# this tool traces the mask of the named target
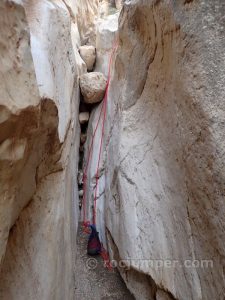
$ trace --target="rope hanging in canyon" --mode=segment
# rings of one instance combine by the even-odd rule
[[[107,107],[108,93],[109,85],[111,77],[111,67],[114,54],[117,49],[118,45],[118,43],[115,39],[110,57],[108,69],[108,76],[105,94],[104,97],[96,126],[93,133],[90,146],[88,150],[87,161],[84,169],[83,182],[83,192],[84,190],[83,197],[82,205],[83,209],[83,224],[85,229],[84,230],[90,225],[90,221],[87,221],[86,216],[86,208],[87,186],[87,175],[89,166],[93,151],[94,140],[96,135],[97,130],[99,127],[101,119],[103,114],[102,126],[101,131],[100,147],[99,149],[97,166],[95,176],[96,180],[96,184],[94,190],[94,195],[93,216],[93,224],[95,227],[96,223],[96,216],[98,192],[99,177],[100,165],[102,151],[104,136]]]
[[[100,164],[103,144],[105,129],[105,125],[107,109],[108,92],[111,76],[111,69],[112,61],[114,54],[117,49],[118,45],[117,41],[115,39],[110,57],[108,69],[108,76],[105,94],[104,97],[99,115],[98,120],[91,139],[91,143],[89,149],[88,148],[87,162],[84,169],[83,182],[83,199],[82,203],[83,209],[83,227],[85,232],[89,233],[87,228],[92,228],[92,234],[93,232],[93,228],[96,228],[96,218],[98,191]],[[94,141],[97,130],[99,127],[100,121],[102,117],[102,113],[103,115],[101,133],[100,146],[98,156],[97,168],[95,173],[96,183],[94,190],[94,194],[93,217],[93,226],[90,222],[86,220],[86,206],[87,184],[87,176],[89,164],[92,156],[93,150]],[[107,251],[106,251],[101,243],[101,249],[100,254],[104,261],[105,265],[108,269],[112,268]],[[99,239],[95,237],[94,242],[95,247]],[[88,245],[92,245],[90,239],[91,235],[90,234]]]

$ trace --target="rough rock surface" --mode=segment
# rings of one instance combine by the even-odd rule
[[[107,78],[108,74],[108,68],[110,56],[112,49],[113,46],[116,45],[116,36],[118,29],[118,23],[119,13],[115,13],[117,14],[110,15],[105,18],[106,19],[100,20],[99,20],[96,26],[96,48],[97,56],[96,60],[95,71],[102,72]]]
[[[85,133],[81,133],[80,138],[80,143],[83,144],[85,143],[87,136]]]
[[[0,89],[1,93],[0,106],[0,177],[1,181],[0,216],[0,263],[4,255],[10,228],[14,223],[22,207],[26,205],[35,188],[35,177],[31,178],[27,183],[29,188],[25,190],[28,197],[21,197],[21,200],[17,195],[17,190],[20,188],[21,193],[25,193],[22,182],[25,179],[18,180],[18,176],[24,167],[24,172],[26,175],[26,166],[23,166],[25,161],[28,159],[27,154],[29,148],[29,135],[38,127],[39,113],[41,109],[41,104],[38,109],[34,109],[40,102],[34,71],[31,52],[29,46],[29,31],[24,9],[19,3],[12,3],[11,8],[6,1],[0,3],[0,14],[1,12],[0,25],[2,31],[0,43],[1,58],[0,62]],[[29,117],[26,119],[24,118],[26,110]],[[12,34],[10,26],[16,28]],[[30,129],[26,128],[30,119]],[[54,127],[50,129],[54,134]],[[15,130],[16,126],[19,129]],[[32,143],[36,142],[33,139]]]
[[[156,296],[156,300],[172,300],[172,299],[169,295],[169,294],[161,290],[157,290]]]
[[[102,240],[110,245],[113,255],[118,251],[118,258],[126,259],[131,269],[122,275],[138,300],[155,299],[157,290],[168,292],[168,297],[183,300],[190,299],[209,300],[214,299],[223,300],[225,292],[224,275],[224,259],[225,255],[224,240],[225,209],[224,198],[225,136],[224,132],[225,62],[225,55],[223,50],[225,45],[223,16],[225,12],[225,5],[220,1],[165,1],[134,0],[125,1],[119,23],[119,48],[115,63],[114,76],[109,88],[108,111],[99,183],[99,197],[97,203],[97,218]],[[90,118],[88,142],[95,126],[99,111],[98,107]],[[88,192],[89,214],[91,210],[95,180],[91,179]],[[201,260],[213,260],[214,267],[208,266],[184,265],[186,260],[202,264]],[[159,267],[154,263],[158,260],[170,260],[173,266]],[[98,149],[100,135],[97,131],[94,149]],[[98,151],[93,152],[92,164],[96,164]],[[105,227],[108,233],[107,241],[104,236]]]
[[[87,67],[88,72],[89,71],[92,71],[96,60],[96,50],[94,46],[90,46],[84,45],[79,48],[79,52],[81,57],[84,61]]]
[[[95,138],[93,143],[92,158],[89,163],[87,175],[87,186],[89,187],[86,192],[87,194],[87,218],[90,220],[92,217],[92,210],[93,196],[95,192],[94,188],[96,184],[96,171],[99,154],[100,146],[100,142],[102,123],[102,117],[96,131],[96,126],[98,122],[100,113],[102,109],[102,102],[96,108],[92,110],[89,121],[87,136],[87,141],[85,145],[85,151],[84,166],[86,162],[89,149],[92,142],[92,137],[95,131]],[[95,69],[105,74],[105,76],[108,76],[109,63],[112,50],[115,43],[115,40],[118,28],[118,14],[114,14],[116,15],[109,16],[102,20],[97,24],[97,33],[96,37],[97,49],[97,58],[96,65]],[[104,193],[105,183],[105,176],[100,176],[99,183],[99,192],[97,210],[98,208],[97,219],[99,235],[105,247],[107,247],[106,239],[105,226],[105,220],[102,216],[104,215],[105,205],[105,197]],[[105,168],[101,167],[100,173],[101,175],[104,169]],[[101,161],[101,166],[103,163]]]
[[[100,0],[99,3],[99,17],[102,18],[103,18],[107,16],[109,12],[109,1],[107,0]]]
[[[87,73],[80,76],[80,86],[81,92],[84,98],[84,102],[89,104],[96,103],[100,102],[103,98],[105,93],[107,82],[106,78],[105,77],[102,73],[98,72],[90,72],[92,73]]]
[[[89,120],[89,112],[83,112],[79,113],[79,120],[80,124],[84,124],[88,122]]]
[[[79,96],[78,76],[84,71],[82,61],[79,56],[75,39],[71,40],[72,27],[70,14],[64,2],[59,0],[55,1],[25,1],[25,6],[21,0],[9,1],[3,0],[0,4],[0,114],[0,255],[1,262],[0,279],[0,299],[20,300],[29,299],[73,299],[74,250],[78,218],[78,193],[76,185],[76,173],[78,161],[79,135],[80,131],[78,118]]]
[[[98,16],[98,10],[99,0],[76,0],[78,1],[68,0],[73,3],[74,8],[75,20],[77,21],[78,27],[80,33],[81,43],[82,45],[86,44],[87,45],[95,45],[96,37],[96,24]]]
[[[120,10],[121,9],[123,4],[123,0],[115,0],[115,4],[116,8]]]

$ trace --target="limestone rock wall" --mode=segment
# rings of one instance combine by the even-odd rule
[[[86,209],[86,218],[92,221],[92,215],[96,181],[96,173],[100,148],[100,143],[102,132],[103,120],[103,107],[102,109],[103,102],[102,102],[94,108],[91,113],[87,133],[87,142],[85,143],[84,164],[84,168],[85,170],[88,159],[90,147],[92,143],[92,136],[95,135],[93,142],[92,152],[87,169],[86,197],[85,211]],[[99,19],[97,25],[96,44],[97,62],[96,60],[95,70],[104,74],[108,79],[109,60],[110,62],[111,53],[113,48],[116,44],[118,28],[118,13],[108,16],[103,19]],[[103,151],[101,156],[100,169],[99,171],[100,175],[98,186],[97,215],[97,219],[99,235],[105,247],[107,246],[106,242],[105,223],[104,213],[105,209],[105,185],[106,187],[105,178],[105,168],[104,161],[105,151]],[[110,113],[107,117],[109,124],[110,122]]]
[[[76,18],[78,25],[79,30],[81,37],[81,41],[82,45],[86,44],[95,46],[96,34],[96,24],[98,16],[98,10],[99,0],[91,0],[93,1],[87,0],[78,0],[76,4],[77,7]]]
[[[225,86],[224,81],[224,24],[223,17],[225,10],[223,1],[165,1],[134,0],[124,2],[119,22],[119,46],[114,64],[113,79],[110,85],[106,129],[101,167],[99,192],[102,198],[98,200],[98,228],[102,236],[108,235],[107,241],[104,236],[104,244],[108,243],[112,256],[127,260],[128,269],[121,268],[122,275],[137,299],[202,299],[206,300],[215,299],[222,300],[225,294],[224,285],[224,168],[225,164],[224,107]],[[213,260],[213,267],[199,266],[183,266],[186,260],[194,261]],[[170,259],[172,266],[159,267],[153,262]],[[99,108],[92,114],[89,129],[94,128]],[[92,162],[95,163],[97,159],[94,153]],[[89,202],[93,195],[89,189]]]
[[[78,118],[79,100],[80,94],[78,84],[78,76],[87,70],[76,49],[81,44],[76,19],[73,18],[68,1],[11,1],[3,0],[0,5],[0,117],[0,271],[0,299],[16,299],[73,299],[75,241],[78,218],[78,201],[77,180],[78,156],[80,130]]]
[[[102,72],[105,76],[108,76],[108,66],[111,52],[112,48],[116,43],[116,37],[118,30],[118,21],[119,13],[115,13],[106,17],[103,19],[99,19],[96,25],[96,47],[97,57],[96,61],[95,70],[96,71]]]

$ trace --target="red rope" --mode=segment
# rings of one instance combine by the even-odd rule
[[[103,104],[104,110],[103,108],[104,112],[103,119],[102,130],[100,144],[100,148],[99,153],[97,166],[96,173],[96,183],[94,197],[94,201],[93,218],[93,223],[95,226],[96,222],[96,214],[97,196],[98,188],[99,178],[99,174],[100,164],[102,148],[104,135],[104,131],[106,115],[106,107],[107,101],[104,101],[104,106]],[[106,94],[108,91],[109,90],[106,90]],[[106,98],[104,99],[107,99],[107,95]]]
[[[83,211],[83,219],[84,231],[89,234],[89,229],[88,225],[90,225],[90,221],[86,221],[86,203],[87,181],[87,174],[90,161],[92,156],[93,150],[94,141],[97,130],[100,123],[101,117],[103,112],[102,130],[101,133],[100,147],[99,151],[97,167],[96,172],[96,185],[94,189],[94,194],[93,217],[93,224],[96,225],[96,218],[97,202],[97,198],[99,178],[99,173],[101,157],[102,150],[104,137],[105,122],[106,118],[107,108],[108,93],[109,85],[111,77],[111,68],[113,56],[117,48],[117,43],[115,40],[113,47],[110,58],[108,70],[108,76],[105,94],[104,97],[96,126],[92,136],[91,143],[91,144],[88,150],[87,162],[85,168],[84,167],[83,184],[83,205],[82,203]],[[108,253],[107,253],[102,244],[101,255],[104,261],[105,266],[110,270],[112,269]]]
[[[103,112],[104,112],[103,117],[102,128],[100,146],[99,152],[98,159],[96,174],[96,185],[94,191],[94,196],[93,217],[93,223],[95,226],[96,222],[96,209],[97,197],[99,178],[99,171],[101,156],[102,149],[104,136],[104,132],[107,108],[108,92],[111,74],[111,68],[113,56],[117,48],[117,43],[115,40],[113,47],[110,58],[108,70],[108,76],[105,94],[104,97],[96,126],[92,136],[91,143],[91,144],[88,150],[87,162],[84,169],[83,182],[83,201],[82,205],[83,209],[83,224],[86,229],[90,223],[91,222],[86,220],[86,205],[87,183],[87,174],[89,165],[93,151],[93,148],[95,136],[101,119],[102,113]]]
[[[104,261],[104,266],[108,268],[110,270],[112,270],[112,265],[110,261],[109,255],[105,249],[104,248],[103,246],[100,254]]]
[[[87,178],[87,174],[89,163],[91,159],[92,151],[94,142],[94,138],[97,131],[103,109],[103,105],[104,107],[103,103],[101,109],[99,116],[94,132],[92,136],[91,144],[88,150],[88,154],[87,161],[86,165],[84,169],[83,182],[83,199],[82,203],[83,213],[83,221],[84,227],[87,227],[90,223],[90,222],[86,220],[86,192]]]
[[[98,186],[99,180],[99,173],[101,157],[103,143],[104,137],[105,122],[106,118],[107,107],[108,93],[109,85],[111,77],[111,71],[112,59],[115,52],[117,48],[117,44],[115,42],[114,44],[110,59],[108,73],[108,79],[106,89],[103,106],[104,107],[103,109],[104,113],[103,118],[102,129],[100,145],[98,160],[98,162],[96,172],[96,182],[94,198],[93,220],[93,222],[94,226],[96,223],[96,219],[97,201]]]

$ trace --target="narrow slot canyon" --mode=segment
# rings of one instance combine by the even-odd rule
[[[225,3],[221,0],[2,0],[0,4],[0,241],[0,300],[225,300],[225,177],[225,51]]]

